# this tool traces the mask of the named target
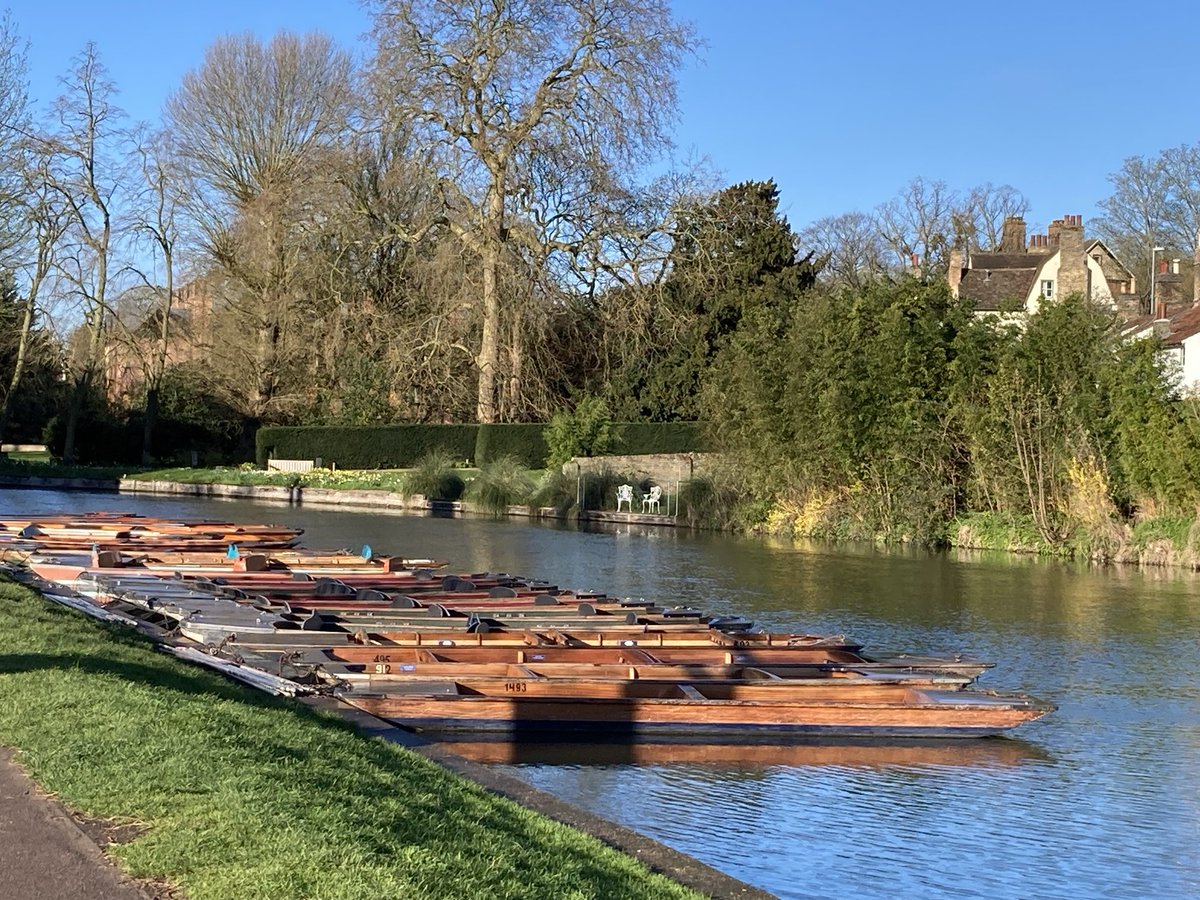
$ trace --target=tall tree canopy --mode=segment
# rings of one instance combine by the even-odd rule
[[[508,296],[508,310],[502,304],[501,270],[506,257],[523,256],[535,267],[543,267],[549,254],[582,254],[619,208],[625,185],[638,168],[669,146],[669,133],[676,107],[676,70],[696,43],[690,26],[675,21],[666,0],[375,0],[373,35],[377,46],[373,72],[383,94],[428,142],[438,147],[438,163],[443,173],[440,209],[429,220],[404,227],[404,237],[417,241],[431,228],[445,226],[479,262],[482,323],[475,362],[478,374],[477,417],[482,423],[497,420],[502,346],[507,334],[509,367],[520,367],[520,296]]]
[[[682,213],[669,259],[669,273],[662,286],[663,297],[657,327],[658,345],[641,359],[628,361],[625,384],[615,383],[611,404],[625,415],[659,421],[698,418],[697,400],[713,361],[747,315],[756,310],[785,311],[814,283],[817,269],[810,254],[798,260],[795,235],[778,210],[778,190],[773,181],[741,183],[728,188]]]

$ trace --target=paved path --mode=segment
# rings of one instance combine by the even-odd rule
[[[13,761],[11,752],[0,746],[0,900],[146,900],[146,894],[125,878],[58,803],[46,797]]]

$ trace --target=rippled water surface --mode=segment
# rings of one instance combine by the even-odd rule
[[[0,490],[0,512],[119,510],[287,523],[305,527],[307,547],[356,547],[368,541],[380,552],[445,558],[458,570],[498,570],[548,578],[562,585],[697,605],[716,613],[742,613],[775,630],[846,633],[876,651],[965,652],[998,662],[981,683],[995,689],[1026,691],[1059,704],[1057,713],[1015,731],[1013,739],[904,745],[757,747],[708,752],[696,747],[462,745],[461,752],[498,765],[563,798],[683,850],[728,873],[786,898],[1001,897],[1200,897],[1200,579],[1180,572],[1101,570],[1056,562],[851,550],[630,527],[593,532],[513,521],[467,520],[324,511],[257,504]]]

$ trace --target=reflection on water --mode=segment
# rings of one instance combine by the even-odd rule
[[[514,742],[499,740],[464,740],[438,741],[438,745],[470,760],[484,764],[523,766],[684,766],[743,771],[751,778],[772,767],[821,766],[833,765],[870,768],[893,767],[922,768],[952,766],[993,767],[1018,765],[1032,761],[1048,761],[1049,757],[1044,748],[1019,740],[999,738],[960,741],[818,742],[788,744],[748,743],[711,744],[680,742],[659,743],[606,741]]]
[[[715,613],[740,613],[777,630],[848,634],[873,652],[964,653],[998,662],[982,679],[987,688],[1026,691],[1057,704],[1058,712],[1020,729],[1013,741],[952,743],[944,747],[799,746],[776,751],[742,747],[730,759],[698,758],[694,747],[570,746],[536,751],[467,748],[542,788],[675,847],[783,897],[1195,897],[1200,888],[1200,579],[1179,570],[1096,569],[1080,564],[1017,558],[806,545],[630,527],[578,530],[565,525],[345,512],[245,503],[0,490],[0,511],[109,510],[285,523],[304,527],[312,548],[373,546],[380,552],[447,558],[457,570],[500,570],[548,578],[562,585],[699,606]]]

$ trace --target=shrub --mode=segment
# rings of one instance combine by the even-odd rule
[[[728,487],[724,487],[710,477],[700,476],[682,484],[677,502],[680,519],[692,527],[704,527],[722,530],[732,528],[738,519],[737,509],[742,497],[740,493]]]
[[[465,484],[462,478],[454,468],[455,457],[445,450],[435,450],[429,452],[419,460],[415,469],[408,477],[407,484],[409,494],[422,494],[429,500],[456,501],[462,496]]]
[[[509,506],[526,503],[534,489],[534,484],[527,471],[515,457],[504,456],[481,467],[479,473],[466,492],[466,497],[483,509],[497,515],[504,514]]]
[[[548,446],[547,467],[555,468],[575,457],[603,456],[611,452],[616,443],[617,433],[609,418],[609,411],[606,402],[599,398],[584,398],[573,412],[564,411],[555,415],[546,431],[546,442]]]

